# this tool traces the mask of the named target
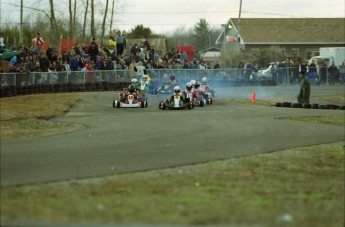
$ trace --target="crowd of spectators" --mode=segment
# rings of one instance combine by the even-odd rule
[[[161,51],[156,51],[146,38],[142,43],[134,43],[128,47],[123,33],[118,32],[115,38],[111,36],[107,44],[100,44],[94,39],[89,43],[76,44],[68,51],[64,53],[60,53],[57,47],[53,45],[49,46],[46,51],[42,50],[43,39],[38,32],[34,40],[33,38],[31,47],[27,47],[24,43],[21,43],[18,48],[13,48],[12,51],[17,51],[20,53],[9,59],[9,72],[15,73],[52,72],[96,71],[103,70],[113,70],[126,71],[123,75],[131,78],[139,76],[137,68],[141,64],[146,70],[155,69],[206,69],[212,67],[197,56],[191,61],[187,61],[188,57],[186,52],[181,52],[174,48],[165,53]]]

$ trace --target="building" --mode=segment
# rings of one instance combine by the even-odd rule
[[[205,62],[213,64],[219,60],[221,56],[221,49],[215,47],[211,47],[204,50],[199,51],[200,57]]]
[[[319,47],[340,47],[345,46],[345,18],[242,18],[240,19],[231,19],[224,25],[221,33],[218,37],[216,44],[223,50],[228,51],[241,49],[246,51],[254,52],[264,48],[268,48],[274,46],[280,48],[282,52],[291,57],[300,57],[306,59],[319,54]]]

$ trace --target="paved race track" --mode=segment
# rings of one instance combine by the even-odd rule
[[[290,98],[296,96],[299,88],[291,86],[281,87],[264,87],[256,88],[250,87],[218,89],[219,97],[214,100],[214,105],[192,110],[172,111],[165,111],[158,109],[158,103],[164,96],[150,96],[149,107],[142,109],[118,109],[112,108],[112,102],[117,92],[96,92],[83,94],[81,100],[73,106],[67,114],[53,120],[58,121],[79,123],[85,125],[85,129],[69,133],[26,140],[1,142],[1,187],[46,182],[50,182],[93,177],[122,173],[171,167],[231,158],[259,153],[270,152],[295,147],[312,145],[344,140],[344,127],[320,124],[280,120],[276,118],[287,116],[296,116],[343,115],[345,111],[337,110],[323,110],[280,108],[255,105],[249,102],[245,104],[235,104],[230,102],[228,97],[246,97],[249,101],[251,92],[256,90],[258,99],[277,96]],[[312,95],[331,94],[344,94],[344,87],[324,87],[312,87]]]

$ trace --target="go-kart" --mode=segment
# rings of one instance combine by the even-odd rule
[[[211,87],[207,84],[201,84],[199,90],[203,91],[205,94],[210,95],[208,96],[213,98],[217,96],[215,95],[217,95],[215,90],[210,88]]]
[[[181,95],[179,95],[175,94],[172,101],[168,99],[167,99],[163,101],[159,102],[159,109],[163,109],[164,110],[169,109],[174,110],[189,109],[193,109],[194,107],[192,103],[192,102],[187,101],[187,102],[182,101]]]
[[[215,97],[216,94],[214,90],[212,90],[213,92],[213,96],[210,90],[208,85],[201,85],[199,90],[195,92],[199,93],[198,94],[196,99],[197,101],[204,100],[204,103],[208,105],[213,104],[213,99],[210,97]]]
[[[142,81],[138,87],[138,101],[141,102],[145,102],[146,108],[147,106],[148,100],[148,96],[147,91],[149,88],[147,84],[145,83],[147,82]]]
[[[173,93],[173,87],[170,83],[166,82],[165,81],[164,85],[158,88],[154,91],[154,94],[169,94]]]
[[[206,102],[207,101],[201,98],[199,99],[196,98],[200,96],[196,96],[197,92],[193,93],[194,92],[186,92],[184,93],[186,98],[186,102],[191,102],[194,108],[196,106],[203,107],[204,107],[204,106]]]
[[[114,100],[113,103],[113,107],[122,108],[142,108],[147,107],[147,102],[145,101],[139,101],[138,97],[134,96],[136,95],[128,94],[130,95],[121,96],[120,94],[120,100]]]

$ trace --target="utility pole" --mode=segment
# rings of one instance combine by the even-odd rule
[[[237,26],[237,30],[236,45],[236,51],[239,51],[240,49],[240,28],[241,22],[240,24],[241,16],[242,4],[242,0],[240,0],[240,6],[238,20]]]

